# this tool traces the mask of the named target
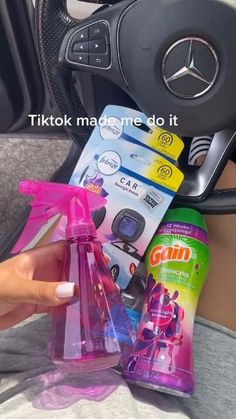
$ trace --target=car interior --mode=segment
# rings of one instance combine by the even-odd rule
[[[69,153],[61,162],[49,181],[67,184],[70,179],[83,149],[92,132],[93,127],[75,123],[80,118],[99,118],[106,106],[112,104],[140,111],[146,115],[164,118],[164,130],[178,134],[183,139],[185,148],[177,164],[184,174],[184,181],[172,203],[172,208],[186,207],[194,209],[205,215],[223,215],[236,214],[236,188],[218,190],[216,186],[229,160],[236,162],[236,85],[235,81],[236,67],[235,44],[236,1],[228,0],[67,0],[0,0],[0,33],[1,37],[0,90],[0,141],[2,136],[9,138],[19,135],[21,139],[44,135],[48,140],[66,137],[69,141]],[[0,255],[1,262],[11,257],[11,251],[20,237],[29,216],[30,207],[25,204],[17,216],[17,221],[1,240]],[[212,140],[203,164],[199,167],[189,165],[189,152],[192,139],[209,136]],[[57,118],[68,117],[72,123],[64,127],[41,122],[33,124],[30,116],[34,115],[36,120],[41,116]],[[177,114],[179,124],[173,125],[173,118]],[[48,161],[38,163],[46,166]],[[148,130],[143,123],[142,130]]]
[[[229,1],[222,1],[212,6],[212,1],[204,1],[205,19],[202,19],[201,6],[202,1],[189,0],[177,3],[172,9],[173,15],[166,15],[165,1],[148,1],[148,10],[144,0],[135,1],[129,0],[107,2],[41,0],[35,3],[31,1],[1,0],[0,6],[1,18],[1,40],[2,58],[0,83],[1,87],[1,96],[0,129],[2,133],[45,132],[50,137],[54,128],[30,127],[28,114],[67,115],[74,119],[79,116],[99,117],[105,106],[111,103],[143,111],[148,115],[167,115],[170,111],[179,115],[179,125],[177,131],[185,140],[188,149],[189,138],[199,135],[215,134],[204,165],[199,169],[190,169],[186,164],[186,150],[180,163],[185,173],[185,180],[175,200],[175,205],[184,205],[199,209],[205,213],[234,213],[236,193],[234,190],[226,191],[214,191],[214,187],[229,158],[234,159],[235,142],[234,81],[235,57],[231,54],[228,40],[235,36],[232,32],[234,16],[231,12],[231,5]],[[191,99],[173,95],[164,83],[161,70],[163,55],[174,42],[186,32],[185,25],[188,15],[193,34],[216,46],[219,55],[217,59],[220,63],[216,80],[212,88],[199,97]],[[74,46],[83,35],[94,29],[100,31],[107,44],[106,53],[101,55],[104,61],[98,65],[79,63],[80,54],[74,50]],[[81,151],[92,130],[87,127],[73,125],[66,129],[68,136],[74,140],[69,155],[53,178],[54,181],[68,182]],[[20,233],[27,217],[27,209],[13,229],[3,241],[1,248],[1,260],[7,258],[12,247]],[[219,16],[232,24],[219,28]],[[178,67],[178,59],[173,55],[168,65]],[[205,69],[210,75],[212,62],[210,57]],[[208,15],[211,15],[212,25],[208,25]],[[187,80],[184,88],[188,88],[191,81]],[[146,25],[150,20],[154,22],[151,27]],[[165,16],[165,26],[160,24]],[[143,13],[147,14],[147,18],[143,21]],[[84,53],[82,58],[87,58],[88,54]]]

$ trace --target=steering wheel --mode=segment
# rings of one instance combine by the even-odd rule
[[[175,205],[189,206],[197,209],[204,213],[219,214],[236,213],[236,189],[216,191],[214,187],[232,153],[236,148],[236,131],[234,127],[236,120],[236,108],[235,104],[236,92],[236,3],[230,0],[124,0],[112,6],[103,7],[90,17],[80,21],[73,18],[67,13],[66,0],[36,0],[36,20],[39,57],[51,98],[61,115],[67,114],[75,121],[77,117],[86,117],[86,112],[73,84],[73,71],[85,71],[112,81],[127,93],[144,113],[150,116],[156,115],[166,119],[166,128],[183,136],[193,136],[210,134],[216,132],[204,163],[200,169],[185,173],[185,180],[175,200]],[[68,129],[70,136],[83,147],[90,134],[89,128],[81,126],[77,128],[75,123]],[[178,116],[178,127],[169,126],[170,113]]]

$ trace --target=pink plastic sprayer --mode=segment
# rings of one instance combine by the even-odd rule
[[[127,348],[132,347],[132,327],[121,299],[119,291],[113,281],[102,251],[101,243],[96,239],[96,229],[91,216],[91,212],[100,208],[106,203],[105,199],[83,188],[46,182],[25,180],[20,183],[19,189],[22,194],[35,196],[31,204],[32,210],[27,224],[18,242],[12,252],[17,253],[26,247],[33,239],[38,232],[50,219],[58,214],[67,215],[67,224],[66,233],[67,243],[65,247],[64,265],[61,282],[75,282],[75,292],[70,302],[54,309],[52,319],[49,342],[49,356],[59,368],[75,371],[88,371],[107,368],[118,365],[122,354],[127,355]],[[125,344],[122,340],[121,327],[126,337]],[[127,335],[129,339],[129,345],[127,345]]]

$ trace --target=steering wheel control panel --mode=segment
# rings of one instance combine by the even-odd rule
[[[104,21],[99,21],[83,28],[77,31],[72,36],[69,42],[67,53],[67,60],[71,63],[88,66],[103,68],[107,68],[111,65],[110,44],[110,33],[108,24]]]

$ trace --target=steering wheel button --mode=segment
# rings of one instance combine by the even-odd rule
[[[92,39],[97,39],[102,38],[109,35],[109,30],[107,24],[104,22],[99,22],[99,23],[91,25],[90,27],[90,31],[89,38]]]
[[[89,29],[87,26],[87,28],[80,30],[76,35],[74,39],[75,43],[77,41],[82,41],[80,42],[87,41],[89,37]]]
[[[108,68],[110,64],[110,60],[109,55],[91,54],[90,55],[90,65],[95,67]]]
[[[80,53],[74,52],[70,54],[69,58],[72,62],[80,64],[87,65],[89,64],[89,55],[86,53]]]
[[[106,51],[106,44],[105,39],[97,39],[99,40],[90,41],[89,44],[89,52],[92,53],[105,53]]]
[[[89,46],[88,42],[80,42],[78,43],[74,43],[73,46],[73,52],[88,52],[88,46]]]

